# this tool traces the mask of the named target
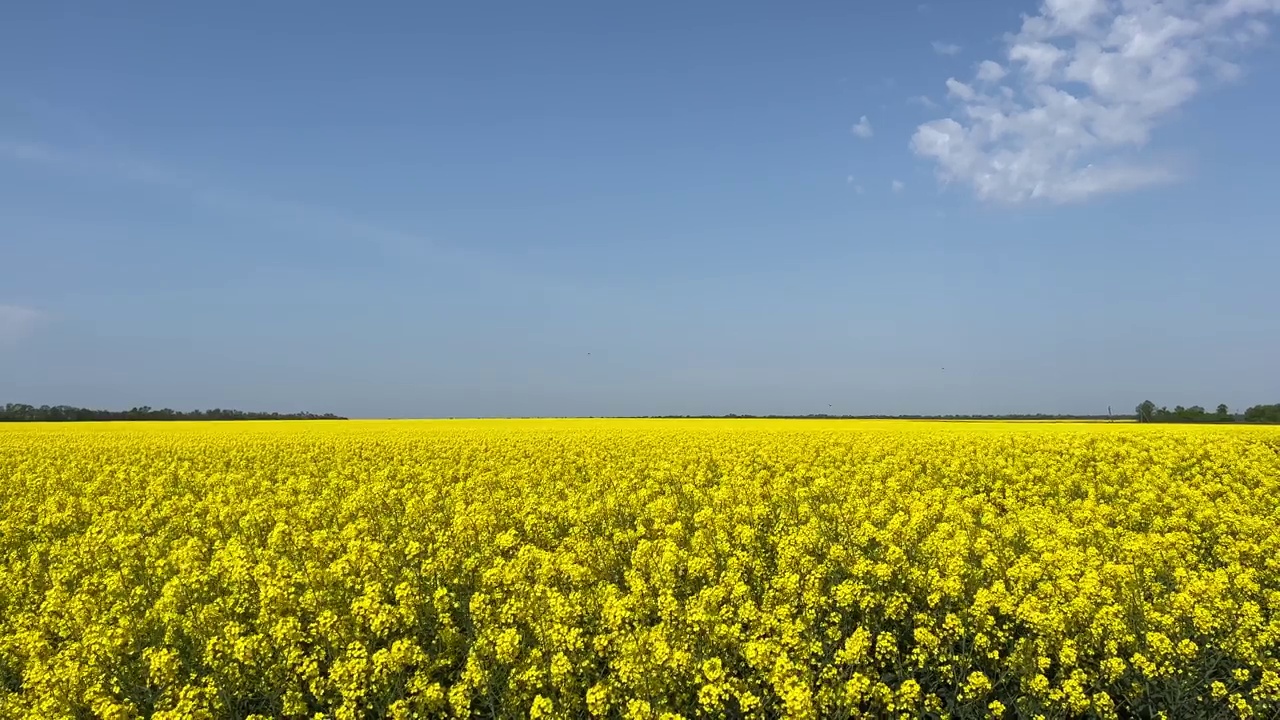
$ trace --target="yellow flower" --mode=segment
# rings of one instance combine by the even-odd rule
[[[979,671],[974,671],[968,676],[965,684],[961,692],[962,698],[979,698],[987,694],[992,688],[990,681],[985,674]]]
[[[588,690],[586,699],[589,712],[594,716],[604,716],[608,711],[609,695],[608,688],[602,684],[595,684]]]
[[[159,720],[215,719],[251,710],[265,717],[469,716],[509,707],[555,717],[789,716],[940,714],[949,706],[1010,716],[1029,700],[1047,715],[1116,717],[1119,696],[1166,708],[1176,686],[1240,717],[1273,717],[1280,706],[1278,529],[1271,512],[1280,502],[1280,427],[1066,423],[972,423],[813,421],[524,420],[516,421],[0,424],[0,673],[22,680],[0,685],[0,717],[152,716]],[[915,681],[912,677],[961,678],[960,695]],[[1235,662],[1196,685],[1207,657]]]
[[[551,700],[541,695],[537,695],[534,699],[529,712],[530,718],[542,718],[551,716],[553,709],[553,704]]]
[[[649,702],[643,700],[633,699],[628,702],[625,717],[629,720],[646,720],[653,717]]]
[[[922,689],[918,682],[913,679],[908,679],[902,683],[898,690],[897,697],[899,705],[905,707],[913,707],[920,701]]]

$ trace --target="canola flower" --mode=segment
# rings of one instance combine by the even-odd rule
[[[847,717],[1275,717],[1280,711],[1280,429],[1059,424],[779,421],[426,421],[323,423],[146,423],[0,426],[0,718],[293,718],[538,717],[542,718]]]

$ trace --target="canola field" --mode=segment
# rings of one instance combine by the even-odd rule
[[[565,718],[828,717],[1276,717],[1280,712],[1280,428],[1055,424],[798,421],[564,421],[133,423],[0,426],[0,718],[264,718],[561,717]]]

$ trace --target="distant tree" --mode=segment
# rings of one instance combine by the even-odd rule
[[[96,410],[63,405],[37,407],[24,404],[9,403],[0,405],[0,422],[51,422],[143,420],[248,420],[271,419],[293,420],[298,419],[346,419],[330,413],[319,415],[307,412],[289,414],[252,412],[216,409],[208,411],[179,412],[168,408],[154,409],[148,406],[135,407],[125,411]]]
[[[1251,407],[1245,410],[1244,415],[1244,420],[1248,422],[1280,423],[1280,404],[1274,404],[1272,405],[1259,405]]]
[[[1152,422],[1156,411],[1155,405],[1149,400],[1145,400],[1135,408],[1137,421],[1143,423]]]
[[[1250,407],[1240,415],[1233,415],[1225,403],[1218,405],[1214,413],[1209,413],[1204,407],[1196,405],[1189,407],[1178,405],[1172,411],[1163,406],[1157,408],[1148,401],[1144,401],[1135,410],[1138,422],[1171,423],[1207,423],[1244,421],[1254,423],[1271,423],[1280,424],[1280,403],[1269,405],[1258,405]]]

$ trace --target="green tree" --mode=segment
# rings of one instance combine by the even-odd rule
[[[1149,400],[1145,400],[1135,408],[1136,416],[1138,422],[1151,422],[1155,412],[1155,404]]]
[[[1251,407],[1245,410],[1244,415],[1245,422],[1264,422],[1273,423],[1280,422],[1280,404],[1274,404],[1272,405],[1259,405]]]
[[[1224,403],[1217,406],[1215,415],[1219,421],[1225,422],[1230,420],[1230,414],[1228,406]]]

